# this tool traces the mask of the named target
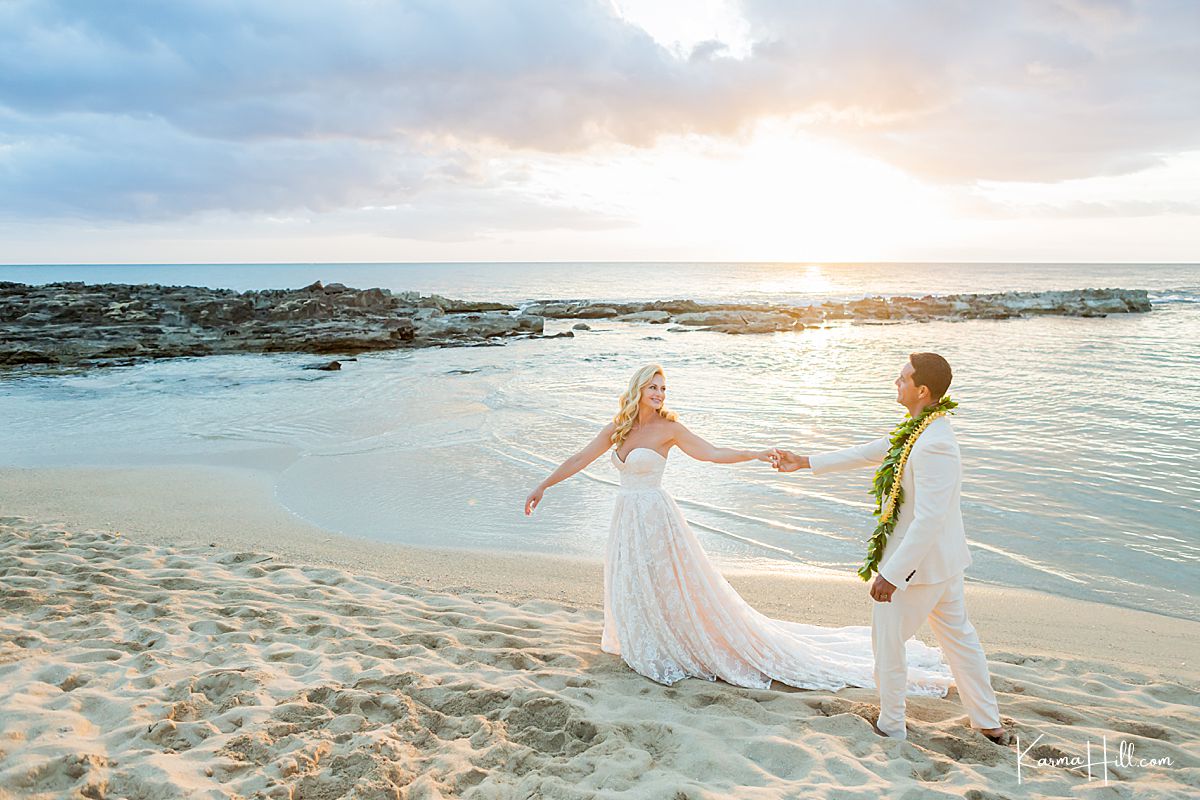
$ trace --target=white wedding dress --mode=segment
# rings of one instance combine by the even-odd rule
[[[660,486],[667,459],[653,449],[634,448],[623,463],[613,449],[611,458],[621,477],[608,541],[604,570],[604,622],[600,649],[621,657],[637,672],[667,686],[691,676],[751,688],[768,688],[773,679],[798,688],[835,690],[848,686],[875,688],[870,627],[864,626],[829,628],[768,618],[746,603],[711,563],[673,498]],[[940,651],[913,639],[908,642],[908,694],[944,697],[953,680]]]

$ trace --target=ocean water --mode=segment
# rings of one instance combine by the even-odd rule
[[[654,361],[666,367],[669,407],[696,433],[719,445],[760,448],[780,444],[805,453],[834,449],[882,436],[904,416],[891,384],[909,352],[930,349],[946,355],[956,371],[951,393],[962,405],[954,421],[964,460],[964,512],[974,556],[970,579],[1200,619],[1200,535],[1195,522],[1200,503],[1200,265],[759,264],[440,264],[436,265],[185,265],[0,267],[0,280],[191,284],[246,289],[305,285],[313,280],[520,302],[539,298],[753,300],[804,302],[882,295],[1118,287],[1150,290],[1153,312],[1104,318],[835,325],[793,333],[741,337],[599,321],[572,339],[514,341],[504,346],[368,353],[335,374],[302,370],[320,358],[305,355],[231,356],[173,360],[64,377],[6,377],[0,381],[0,415],[7,431],[0,464],[11,466],[202,464],[249,465],[272,473],[279,502],[304,519],[350,535],[413,544],[602,557],[617,476],[607,457],[550,491],[532,519],[521,513],[525,496],[555,465],[586,443],[615,411],[616,397],[636,367]],[[763,464],[700,464],[674,451],[664,479],[714,559],[727,570],[854,572],[871,528],[869,470],[826,476],[776,474]],[[548,332],[569,329],[571,321],[550,322]]]

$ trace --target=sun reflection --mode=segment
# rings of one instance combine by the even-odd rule
[[[819,411],[830,404],[829,387],[837,384],[841,351],[836,342],[844,336],[844,325],[809,327],[799,332],[778,335],[775,343],[778,360],[770,380],[775,384],[786,387],[786,400],[790,414],[805,421],[797,434],[808,437],[812,432],[811,426]]]
[[[813,264],[798,268],[794,266],[786,267],[787,271],[776,278],[760,281],[755,288],[765,294],[790,295],[828,295],[836,284],[823,271],[821,266]]]

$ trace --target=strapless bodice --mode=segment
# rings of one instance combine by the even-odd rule
[[[621,489],[630,491],[637,490],[657,489],[661,487],[661,481],[667,461],[666,457],[651,448],[638,447],[628,453],[624,462],[619,457],[615,449],[611,451],[611,458],[620,476]]]

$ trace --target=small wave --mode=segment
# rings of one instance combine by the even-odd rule
[[[1077,577],[1053,568],[1026,556],[992,545],[973,540],[970,546],[1000,555],[1038,572],[1054,576],[1078,585],[1087,585],[1088,582]]]
[[[688,524],[693,528],[704,530],[723,537],[729,539],[764,549],[790,560],[807,565],[813,565],[809,561],[784,548],[764,542],[707,524],[693,520],[688,520]]]

